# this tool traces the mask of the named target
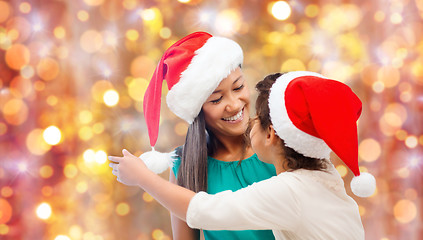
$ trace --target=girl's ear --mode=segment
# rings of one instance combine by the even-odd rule
[[[280,140],[278,136],[277,136],[275,131],[273,127],[273,125],[270,125],[267,129],[266,140],[265,142],[267,146],[273,145],[279,141]]]

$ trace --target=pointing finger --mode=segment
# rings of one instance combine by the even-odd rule
[[[119,163],[121,158],[121,157],[108,156],[108,160],[110,160],[110,161]]]
[[[132,155],[128,150],[124,149],[123,148],[122,152],[124,156],[132,156]]]

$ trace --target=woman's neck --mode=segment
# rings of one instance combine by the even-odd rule
[[[252,149],[245,142],[244,136],[240,135],[240,136],[233,137],[223,136],[216,136],[219,141],[219,145],[216,151],[213,155],[212,157],[222,161],[236,161],[247,158],[253,155],[254,153]]]

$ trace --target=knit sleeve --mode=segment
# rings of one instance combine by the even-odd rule
[[[197,193],[191,200],[188,208],[186,217],[187,223],[191,228],[196,228],[210,230],[263,230],[265,229],[293,231],[298,227],[300,221],[301,209],[300,204],[292,188],[294,185],[282,177],[277,176],[263,181],[259,182],[235,192],[230,191],[226,191],[212,195],[202,192]]]

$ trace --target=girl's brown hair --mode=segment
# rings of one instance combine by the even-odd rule
[[[256,84],[256,89],[259,94],[257,98],[255,107],[257,116],[260,121],[260,124],[263,130],[267,130],[272,123],[270,118],[268,102],[270,90],[276,79],[280,77],[284,73],[276,73],[267,76],[261,81]],[[297,152],[293,149],[289,147],[285,146],[285,142],[281,139],[281,143],[283,148],[286,161],[283,167],[286,170],[292,171],[297,169],[318,170],[326,170],[326,161],[323,159],[318,159],[305,156]]]

